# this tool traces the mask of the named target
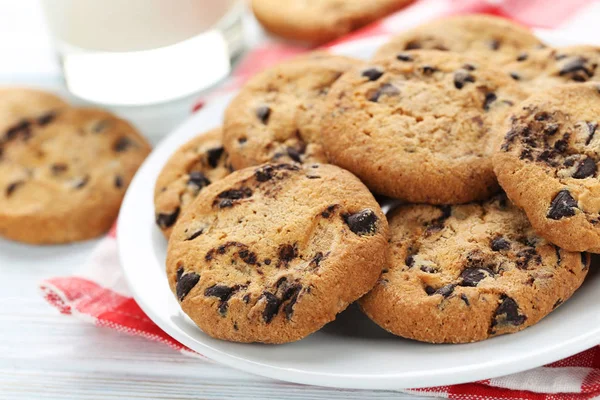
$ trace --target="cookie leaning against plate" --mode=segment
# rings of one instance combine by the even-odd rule
[[[211,183],[226,176],[231,172],[228,166],[227,159],[221,140],[222,132],[219,127],[192,139],[178,149],[171,157],[165,165],[156,181],[154,197],[155,211],[155,221],[167,239],[170,234],[173,226],[184,209],[193,201],[200,191]]]
[[[502,67],[514,79],[525,88],[532,93],[566,83],[580,83],[590,81],[600,81],[600,47],[582,45],[557,48],[543,48],[521,53],[513,62]]]
[[[323,43],[344,35],[356,29],[399,9],[413,0],[300,0],[294,0],[282,2],[278,0],[252,0],[252,6],[253,12],[261,24],[269,31],[275,34],[289,39],[319,43]]]
[[[416,340],[435,343],[462,343],[483,340],[496,335],[516,332],[536,323],[569,298],[581,284],[587,274],[590,258],[588,254],[562,250],[536,235],[523,213],[501,195],[483,204],[476,203],[454,206],[405,205],[394,211],[389,218],[391,237],[387,266],[374,289],[359,301],[361,308],[372,320],[391,333]]]
[[[400,53],[410,50],[425,49],[457,52],[466,55],[498,64],[502,64],[513,61],[524,51],[545,46],[542,42],[527,28],[506,19],[487,15],[475,15],[477,14],[447,17],[422,25],[396,36],[377,50],[375,58],[394,57]]]
[[[510,198],[525,211],[532,225],[541,236],[563,248],[574,251],[586,251],[600,253],[600,183],[598,179],[598,163],[600,159],[600,83],[586,83],[559,86],[534,95],[522,103],[511,118],[510,123],[505,129],[506,136],[500,150],[494,157],[494,167],[500,183]]]
[[[326,164],[268,164],[237,171],[204,189],[181,217],[171,233],[167,254],[167,274],[169,283],[183,310],[205,333],[217,338],[239,342],[283,343],[298,340],[319,329],[350,304],[372,288],[383,267],[388,236],[387,221],[379,206],[367,188],[353,175],[335,166]]]
[[[135,172],[150,150],[149,145],[130,124],[107,112],[99,110],[66,108],[41,116],[23,115],[22,120],[0,134],[2,138],[0,145],[0,236],[19,241],[37,244],[63,243],[93,238],[107,231],[115,220],[126,189]]]
[[[351,171],[375,192],[416,203],[445,204],[463,203],[487,198],[498,189],[491,162],[492,147],[498,123],[504,119],[513,104],[520,102],[526,95],[513,80],[500,71],[455,53],[427,50],[402,53],[401,59],[388,59],[365,66],[355,67],[340,78],[329,92],[322,127],[322,140],[331,162]]]
[[[260,73],[249,80],[227,108],[224,121],[224,145],[229,155],[234,168],[239,169],[268,162],[326,162],[326,158],[320,142],[321,129],[320,120],[325,97],[331,85],[347,70],[361,62],[347,57],[330,55],[326,53],[316,53],[279,64]]]

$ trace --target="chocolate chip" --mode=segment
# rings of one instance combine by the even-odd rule
[[[119,189],[123,187],[124,184],[122,176],[118,175],[117,174],[114,178],[114,186]]]
[[[405,259],[405,263],[409,268],[413,266],[414,266],[414,255],[410,254],[412,255],[408,255]]]
[[[586,122],[586,125],[589,133],[585,143],[587,145],[589,145],[593,138],[598,125],[596,122]]]
[[[165,229],[171,227],[176,221],[178,217],[180,212],[180,208],[178,206],[173,212],[169,214],[163,213],[158,213],[156,216],[156,222],[158,226],[162,229]]]
[[[327,207],[327,209],[322,212],[321,215],[321,216],[325,218],[329,218],[334,211],[337,206],[337,204],[335,204]]]
[[[207,156],[207,160],[210,167],[215,168],[216,168],[219,161],[224,152],[224,147],[215,147],[217,148],[213,148],[206,151]]]
[[[218,308],[221,315],[225,315],[228,307],[228,302],[234,293],[240,289],[240,285],[237,285],[230,287],[223,285],[213,285],[205,290],[204,295],[207,297],[215,297],[219,298],[220,302]]]
[[[374,211],[370,209],[365,209],[356,213],[348,215],[344,215],[343,218],[345,222],[353,233],[361,236],[376,233],[377,227],[378,218]]]
[[[492,322],[492,327],[499,326],[507,325],[511,325],[516,326],[521,325],[525,322],[527,318],[523,315],[519,313],[518,305],[515,300],[505,295],[502,295],[500,304],[497,308],[495,312],[494,318]]]
[[[238,200],[251,197],[253,193],[251,189],[246,187],[243,187],[239,189],[230,189],[222,192],[217,195],[217,197],[213,203],[213,206],[218,204],[219,208],[225,208],[232,207],[235,201]]]
[[[238,137],[238,142],[239,144],[243,144],[247,142],[247,138],[245,137],[240,137],[239,139]]]
[[[464,70],[458,70],[454,75],[454,86],[458,89],[462,89],[466,83],[471,82],[471,83],[475,82],[475,77]]]
[[[521,79],[521,78],[519,74],[515,72],[510,72],[509,74],[512,79],[518,81]]]
[[[324,252],[317,252],[310,262],[310,264],[309,264],[312,268],[316,268],[319,267],[320,263],[324,258],[325,257],[323,253]]]
[[[263,261],[265,265],[270,265],[271,263],[271,259],[267,258],[265,259],[263,260],[265,261]]]
[[[52,111],[49,112],[38,117],[36,121],[38,125],[43,126],[44,126],[50,123],[54,120],[56,116],[56,112]]]
[[[378,102],[381,96],[385,95],[392,96],[398,95],[400,93],[399,89],[394,86],[394,85],[387,83],[385,83],[378,89],[370,95],[368,96],[368,100],[372,102]]]
[[[438,71],[438,69],[430,65],[423,65],[421,68],[422,72],[426,75],[430,75]]]
[[[360,75],[369,79],[369,81],[375,81],[379,79],[384,73],[385,72],[378,68],[371,68],[364,70]]]
[[[428,223],[427,228],[425,232],[425,238],[444,229],[446,219],[447,219],[451,216],[452,210],[451,206],[445,205],[438,208],[443,212],[441,216],[433,220]]]
[[[488,111],[490,107],[491,104],[497,100],[497,97],[495,93],[486,93],[483,105],[483,109],[486,111]]]
[[[86,176],[76,179],[73,183],[73,187],[76,189],[80,189],[86,186],[88,183],[90,179],[89,175],[86,175]]]
[[[283,299],[285,301],[289,299],[289,301],[283,308],[283,310],[287,320],[290,320],[293,314],[293,308],[297,301],[299,294],[303,287],[299,284],[297,284],[289,287],[284,294]]]
[[[421,49],[422,47],[421,43],[417,40],[412,40],[407,43],[405,47],[405,50],[410,50]]]
[[[511,246],[509,241],[508,241],[502,237],[497,237],[492,240],[491,245],[491,249],[494,251],[506,250],[510,249]]]
[[[196,273],[190,272],[180,277],[176,284],[176,294],[179,301],[183,301],[187,295],[195,286],[199,282],[200,276]]]
[[[527,269],[531,261],[534,260],[537,264],[541,264],[541,257],[539,256],[534,248],[527,248],[522,250],[521,250],[516,254],[517,258],[516,263],[517,268],[522,269]]]
[[[528,58],[528,54],[524,52],[522,53],[517,57],[517,61],[521,62],[527,60]]]
[[[592,159],[588,157],[579,163],[578,167],[574,174],[573,173],[573,178],[578,179],[584,179],[590,177],[594,177],[597,171],[597,167],[596,162]]]
[[[246,249],[243,249],[238,252],[239,257],[247,264],[251,265],[255,265],[257,262],[257,257],[256,253],[253,252]]]
[[[248,304],[250,300],[251,296],[250,294],[245,294],[247,295],[244,295],[242,299],[244,303]]]
[[[445,298],[449,297],[453,292],[455,288],[456,285],[452,284],[448,284],[435,291],[434,295],[435,294],[439,294],[441,295]]]
[[[271,112],[271,111],[270,107],[266,106],[261,106],[256,109],[256,115],[257,117],[262,123],[266,125],[268,122]]]
[[[488,41],[487,44],[490,49],[495,51],[499,49],[500,47],[500,41],[496,39],[492,39]]]
[[[7,140],[11,140],[20,134],[25,135],[23,136],[28,137],[30,135],[29,131],[31,124],[29,120],[23,119],[15,125],[11,127],[7,130],[5,135],[6,139]]]
[[[476,69],[476,67],[474,65],[467,63],[463,65],[462,68],[467,70],[470,71],[475,71]]]
[[[570,133],[565,133],[562,139],[556,141],[554,145],[555,150],[559,152],[560,153],[564,153],[568,148],[568,142],[570,137]]]
[[[463,270],[460,276],[462,280],[461,282],[461,286],[476,287],[480,281],[488,277],[494,276],[494,272],[490,269],[485,267],[470,267]]]
[[[102,132],[111,125],[111,122],[108,120],[100,120],[93,125],[92,130],[93,133],[100,133]]]
[[[134,144],[129,138],[124,136],[118,139],[113,146],[113,150],[116,152],[123,152],[134,145]]]
[[[546,125],[544,129],[544,134],[548,136],[552,136],[553,135],[558,131],[559,127],[560,126],[556,123],[551,123],[547,125]]]
[[[292,147],[287,147],[287,150],[286,150],[289,157],[294,161],[300,163],[302,163],[301,156],[301,152],[300,152],[296,149]]]
[[[25,182],[26,181],[21,180],[10,183],[6,188],[5,193],[6,197],[10,197],[18,187],[22,186]]]
[[[554,245],[552,246],[554,247],[557,260],[557,265],[560,265],[562,260],[560,250],[561,250],[558,246]]]
[[[265,182],[273,178],[275,172],[274,168],[270,165],[266,165],[255,170],[255,178],[260,182]]]
[[[58,175],[68,170],[68,165],[64,163],[55,163],[51,165],[51,170],[54,175]]]
[[[264,320],[267,324],[271,322],[273,318],[277,315],[281,302],[275,295],[269,292],[264,292],[263,297],[265,298],[266,304],[265,308],[262,314]]]
[[[184,240],[189,241],[193,240],[198,237],[204,232],[204,228],[200,228],[200,229],[191,234],[191,235]]]
[[[592,74],[586,67],[587,58],[580,57],[576,57],[571,60],[565,63],[559,72],[559,75],[562,76],[573,73],[578,72],[582,72],[590,78]]]
[[[279,260],[277,265],[278,267],[282,265],[287,267],[288,263],[298,256],[297,248],[295,243],[294,245],[289,244],[279,245],[278,254]]]
[[[409,55],[405,53],[401,53],[396,56],[396,58],[400,61],[409,62],[413,61],[413,58]]]
[[[430,286],[426,286],[425,289],[425,293],[426,291],[427,295],[431,296],[431,295],[435,294],[436,290],[432,287]]]
[[[470,306],[470,303],[466,295],[464,293],[460,295],[461,300],[463,300],[467,306]]]
[[[564,189],[559,191],[552,201],[548,212],[547,217],[554,220],[558,220],[566,217],[570,217],[575,215],[575,210],[577,207],[577,201],[573,198],[568,190]]]
[[[192,185],[198,188],[199,189],[201,189],[209,185],[211,182],[202,172],[198,171],[193,171],[189,173],[188,178],[187,184]]]

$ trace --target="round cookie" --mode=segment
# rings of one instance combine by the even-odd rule
[[[285,343],[300,339],[319,329],[375,285],[384,263],[388,236],[387,221],[379,206],[367,188],[349,172],[328,164],[267,164],[237,171],[205,188],[180,218],[171,235],[167,253],[167,274],[169,283],[183,310],[201,329],[212,337],[239,342]]]
[[[313,43],[323,43],[344,35],[401,8],[413,0],[316,0],[295,0],[282,2],[277,0],[252,0],[252,7],[254,14],[263,27],[272,33],[292,40],[307,41]]]
[[[325,97],[331,85],[347,70],[360,62],[346,57],[329,55],[323,52],[282,63],[260,73],[247,82],[228,107],[225,114],[223,142],[234,168],[239,169],[268,162],[327,162],[326,158],[320,142],[321,129],[320,122]]]
[[[590,81],[600,81],[600,47],[582,45],[557,48],[549,48],[537,49],[519,54],[515,60],[503,67],[507,73],[529,91],[533,93],[559,85],[569,83],[578,83]]]
[[[330,90],[323,119],[322,141],[331,162],[353,172],[375,192],[415,203],[444,204],[464,203],[487,198],[498,189],[492,166],[491,156],[498,123],[504,119],[512,105],[524,99],[526,95],[514,81],[500,71],[455,53],[427,50],[419,50],[408,53],[402,53],[400,59],[389,59],[372,65],[356,67],[342,76]]]
[[[600,253],[600,185],[597,168],[600,158],[600,138],[598,126],[600,122],[600,83],[584,83],[558,86],[533,95],[519,106],[505,128],[506,135],[500,149],[494,157],[494,166],[499,182],[513,202],[523,209],[537,232],[551,242],[567,250]]]
[[[182,212],[197,196],[200,191],[211,183],[227,176],[230,172],[227,161],[227,156],[222,145],[222,133],[221,128],[217,128],[200,135],[189,141],[178,149],[168,160],[156,181],[154,197],[156,223],[166,237],[169,237],[173,226]]]
[[[506,19],[487,15],[479,15],[475,14],[446,17],[420,26],[396,36],[377,50],[375,59],[392,58],[408,50],[425,49],[457,52],[475,58],[492,62],[496,65],[513,61],[524,51],[543,46],[542,42],[526,28]]]
[[[99,110],[66,108],[58,110],[53,108],[52,112],[40,115],[27,113],[18,118],[19,122],[0,133],[0,235],[9,239],[35,244],[63,243],[93,238],[107,231],[115,221],[125,191],[136,170],[150,151],[150,147],[134,128],[128,123],[107,112]]]
[[[391,236],[387,265],[374,289],[359,301],[361,308],[376,323],[393,334],[416,340],[434,343],[463,343],[483,340],[493,336],[516,332],[536,323],[570,297],[583,281],[587,273],[590,261],[589,254],[565,251],[537,236],[523,213],[500,195],[486,202],[454,206],[404,205],[393,211],[389,218]]]

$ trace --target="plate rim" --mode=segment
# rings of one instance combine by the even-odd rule
[[[162,316],[156,314],[154,310],[145,303],[143,296],[139,293],[133,270],[127,266],[133,265],[125,249],[130,226],[120,222],[127,219],[127,210],[136,205],[129,205],[133,201],[135,188],[153,162],[162,153],[161,149],[169,147],[175,149],[186,141],[181,133],[189,130],[204,113],[209,113],[213,109],[222,107],[222,103],[231,98],[235,92],[229,92],[212,98],[210,103],[203,109],[193,114],[179,125],[158,144],[136,173],[124,198],[117,224],[117,244],[119,259],[127,284],[136,302],[152,321],[173,338],[191,349],[203,349],[199,353],[217,362],[252,374],[289,382],[338,388],[357,389],[402,389],[407,387],[416,388],[458,384],[485,379],[490,379],[527,370],[559,360],[600,344],[600,324],[596,329],[541,350],[530,352],[525,356],[479,363],[476,367],[472,365],[443,369],[432,369],[415,373],[393,373],[370,376],[359,374],[343,374],[315,372],[300,369],[275,366],[224,351],[190,337],[164,321]],[[334,46],[330,50],[335,53],[351,54],[357,52],[359,48],[372,47],[382,43],[390,35],[380,35]],[[554,36],[576,43],[578,41],[559,31],[535,30],[541,37]],[[409,385],[400,382],[414,382]],[[424,379],[426,383],[418,384]],[[206,130],[212,128],[206,125]]]

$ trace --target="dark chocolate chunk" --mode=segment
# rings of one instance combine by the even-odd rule
[[[521,78],[521,77],[518,73],[514,72],[510,72],[509,75],[513,80],[519,81]]]
[[[528,54],[524,52],[518,55],[520,56],[517,57],[517,61],[521,62],[527,60],[528,56]]]
[[[461,300],[463,300],[467,306],[470,306],[470,304],[469,300],[465,294],[464,293],[460,295]]]
[[[458,89],[462,89],[468,82],[472,82],[471,83],[475,82],[475,77],[466,71],[464,70],[458,70],[454,75],[454,86]]]
[[[287,267],[290,261],[291,261],[298,256],[298,252],[296,244],[293,245],[289,244],[279,245],[278,254],[279,260],[277,265],[278,267],[282,265]]]
[[[425,292],[430,296],[434,294],[436,291],[433,287],[429,286],[426,286],[425,288]]]
[[[588,157],[579,163],[577,169],[573,175],[573,178],[578,179],[584,179],[590,177],[594,177],[597,171],[597,167],[596,162],[592,159]]]
[[[570,137],[570,133],[565,133],[562,139],[556,141],[554,145],[554,149],[558,152],[560,153],[564,153],[568,148],[568,142]]]
[[[223,285],[213,285],[205,290],[204,295],[207,297],[216,297],[220,300],[218,308],[220,314],[225,316],[228,306],[228,302],[235,292],[237,292],[241,287],[237,285],[230,287]]]
[[[230,189],[222,192],[217,195],[217,197],[213,203],[213,206],[218,204],[219,208],[225,208],[232,207],[235,201],[238,200],[251,197],[253,193],[251,189],[246,187],[243,187],[239,189]]]
[[[365,235],[372,234],[376,233],[377,227],[378,218],[374,211],[370,209],[365,209],[356,213],[348,215],[348,214],[343,216],[344,221],[348,226],[352,232],[358,235]]]
[[[582,72],[590,78],[592,74],[586,67],[587,58],[580,57],[576,57],[564,64],[562,68],[560,69],[559,74],[561,76],[578,72]]]
[[[500,41],[496,39],[492,39],[487,42],[488,47],[492,50],[498,50],[500,47]]]
[[[552,136],[553,135],[558,131],[559,127],[560,126],[556,123],[549,123],[551,124],[547,124],[544,129],[544,134],[548,136]]]
[[[511,246],[509,241],[508,241],[502,237],[497,237],[492,240],[491,245],[491,249],[494,251],[506,250],[510,249]]]
[[[262,314],[264,320],[267,324],[271,322],[273,318],[277,315],[281,302],[275,295],[269,292],[264,292],[263,295],[266,303],[265,308]]]
[[[179,301],[183,301],[187,295],[194,287],[199,281],[200,277],[197,273],[191,272],[180,276],[180,277],[176,284],[176,294]]]
[[[217,148],[213,148],[206,151],[207,156],[207,160],[210,167],[215,168],[224,152],[224,147],[215,147]]]
[[[405,53],[401,53],[396,56],[396,58],[400,61],[409,62],[413,61],[413,58],[409,55]]]
[[[37,124],[41,126],[44,126],[50,123],[54,120],[56,116],[56,112],[52,111],[51,111],[39,116],[36,120]]]
[[[573,198],[568,190],[564,189],[559,191],[552,201],[547,215],[547,218],[558,220],[565,217],[570,217],[575,215],[575,210],[577,207],[577,201]]]
[[[124,182],[122,176],[118,175],[117,174],[114,178],[114,185],[115,187],[120,189],[121,188],[124,186]]]
[[[421,43],[417,40],[412,40],[408,42],[405,47],[405,50],[412,50],[421,49],[422,47]]]
[[[491,104],[497,100],[497,97],[495,93],[486,93],[483,105],[483,109],[486,111],[488,111],[490,107]]]
[[[596,122],[586,122],[586,125],[589,133],[585,143],[587,145],[589,145],[593,138],[598,125]]]
[[[257,254],[247,249],[243,249],[238,252],[239,257],[246,263],[250,265],[255,265],[257,262]]]
[[[430,75],[439,70],[437,68],[430,65],[423,65],[421,68],[422,72],[426,75]]]
[[[314,268],[315,268],[319,267],[320,263],[324,258],[324,254],[321,252],[317,252],[310,262],[310,264],[309,265]]]
[[[554,245],[552,246],[554,247],[557,260],[557,265],[560,265],[561,263],[561,255],[560,250],[561,250],[558,246]]]
[[[270,265],[271,263],[271,259],[267,258],[265,259],[263,260],[265,261],[263,261],[265,265]]]
[[[321,215],[321,216],[325,218],[329,218],[334,211],[337,206],[336,204],[326,207],[328,208],[322,212]]]
[[[55,163],[51,165],[51,170],[54,175],[58,175],[68,170],[68,165],[64,163]]]
[[[187,184],[192,185],[198,188],[199,189],[201,189],[209,185],[211,182],[202,172],[198,171],[193,171],[189,173]]]
[[[361,73],[362,76],[368,78],[370,82],[371,81],[375,81],[379,79],[384,73],[385,72],[378,68],[370,68],[365,70]]]
[[[424,272],[433,274],[439,272],[434,267],[422,265],[420,268],[420,270]]]
[[[528,269],[529,263],[533,260],[536,264],[541,264],[541,258],[537,252],[534,248],[527,248],[522,250],[521,250],[516,254],[517,258],[516,263],[517,268],[522,269]]]
[[[240,137],[239,139],[238,137],[238,142],[239,144],[243,144],[247,142],[247,138],[245,137]]]
[[[439,294],[441,295],[445,298],[449,297],[453,292],[455,288],[456,285],[452,284],[448,284],[435,291],[434,295],[435,294]]]
[[[29,137],[30,132],[29,132],[31,124],[29,120],[23,119],[15,125],[11,127],[7,130],[5,135],[6,139],[7,140],[11,140],[18,136],[20,134],[24,135],[25,137]]]
[[[290,320],[293,315],[293,308],[296,303],[298,299],[299,294],[303,288],[300,284],[296,284],[289,287],[284,294],[283,299],[285,301],[289,299],[289,301],[283,308],[283,310],[287,320]]]
[[[200,228],[200,229],[191,234],[187,239],[184,240],[189,241],[193,240],[198,237],[204,232],[204,228]]]
[[[256,115],[259,120],[264,124],[267,124],[271,113],[271,111],[270,107],[266,106],[261,106],[256,109]]]
[[[476,70],[476,67],[474,65],[467,63],[463,65],[462,68],[468,70],[468,71],[472,71]]]
[[[463,270],[460,276],[462,279],[460,286],[476,287],[480,281],[488,277],[494,276],[494,272],[490,269],[485,267],[470,267]]]
[[[113,146],[113,150],[116,152],[123,152],[134,145],[134,144],[128,137],[124,136],[123,136],[116,141]]]
[[[374,92],[368,96],[368,100],[372,102],[378,102],[378,101],[382,95],[386,95],[391,96],[397,95],[400,93],[399,89],[394,86],[394,85],[387,83],[385,83],[378,89]]]
[[[255,170],[255,176],[258,182],[265,182],[271,179],[272,179],[273,176],[275,172],[274,168],[270,165],[266,165]]]
[[[492,321],[492,327],[499,326],[507,325],[511,325],[515,326],[522,325],[526,321],[527,317],[519,313],[519,309],[518,305],[514,299],[505,295],[501,295],[501,302],[495,312],[494,318]]]
[[[302,163],[301,155],[302,153],[298,150],[292,147],[287,147],[286,151],[287,151],[288,156],[294,161],[300,163]]]
[[[10,183],[6,188],[5,193],[6,197],[10,197],[18,187],[22,186],[25,182],[26,181],[21,180]]]
[[[178,217],[180,212],[180,208],[178,206],[173,212],[169,214],[163,213],[158,213],[156,216],[156,222],[158,226],[162,229],[165,229],[171,227],[176,221]]]
[[[245,295],[244,295],[242,299],[244,303],[248,304],[250,300],[251,296],[249,293]]]
[[[413,266],[414,266],[414,256],[412,253],[405,258],[405,263],[409,268]]]
[[[100,133],[102,132],[111,125],[111,122],[108,120],[100,120],[93,125],[92,130],[93,133]]]

